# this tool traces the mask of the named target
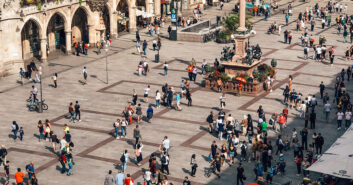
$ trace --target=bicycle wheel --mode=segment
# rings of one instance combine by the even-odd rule
[[[211,175],[211,170],[209,169],[205,169],[205,177],[210,177]]]
[[[44,110],[48,110],[48,105],[44,103],[42,105],[42,109]]]
[[[29,105],[29,111],[35,111],[36,107],[35,105]]]

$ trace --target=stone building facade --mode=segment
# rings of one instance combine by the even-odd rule
[[[88,43],[93,47],[97,41],[108,38],[117,38],[120,31],[128,31],[135,34],[136,28],[136,16],[137,8],[141,9],[146,12],[151,13],[160,18],[161,14],[166,15],[167,11],[160,8],[163,7],[161,0],[4,0],[0,5],[0,37],[1,41],[0,48],[0,76],[17,73],[20,67],[24,68],[34,57],[40,61],[46,62],[49,56],[59,52],[69,54],[72,49],[72,38],[75,37],[77,41]],[[183,4],[184,1],[179,0],[179,6],[188,7]],[[172,3],[163,1],[164,3]],[[191,2],[189,0],[184,2]]]

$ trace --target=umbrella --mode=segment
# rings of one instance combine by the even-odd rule
[[[241,77],[237,77],[236,80],[241,81],[241,82],[246,83],[246,82],[245,78]]]

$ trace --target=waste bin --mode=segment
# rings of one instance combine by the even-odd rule
[[[155,54],[155,62],[158,63],[159,63],[159,54]]]

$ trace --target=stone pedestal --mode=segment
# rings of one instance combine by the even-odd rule
[[[232,61],[230,62],[223,62],[222,64],[225,68],[225,73],[229,75],[231,77],[235,77],[238,73],[239,75],[242,74],[247,75],[252,77],[253,70],[254,71],[258,66],[261,62],[262,61],[257,60],[253,60],[253,63],[250,65],[241,63],[239,59],[237,63],[236,63]]]

